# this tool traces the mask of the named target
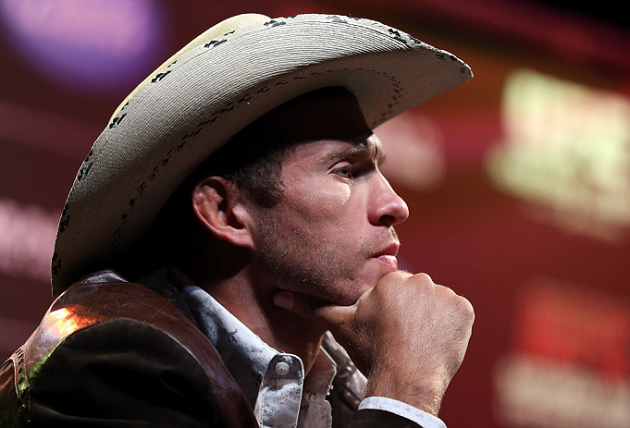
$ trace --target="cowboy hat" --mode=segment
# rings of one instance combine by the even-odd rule
[[[250,123],[276,107],[297,96],[323,87],[338,86],[346,88],[357,98],[368,124],[373,128],[395,116],[471,78],[471,68],[453,55],[426,44],[404,32],[372,20],[344,16],[311,14],[272,19],[262,15],[247,14],[231,18],[216,25],[192,41],[155,71],[130,94],[115,112],[80,167],[60,219],[52,263],[52,295],[58,295],[80,276],[98,268],[105,267],[148,230],[166,201],[182,181],[205,159]]]

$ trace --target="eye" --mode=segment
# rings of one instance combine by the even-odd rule
[[[334,174],[346,179],[349,179],[353,177],[353,174],[352,169],[350,165],[345,165],[334,170],[333,172]]]

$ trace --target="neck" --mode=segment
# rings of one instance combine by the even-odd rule
[[[318,355],[321,343],[325,330],[312,322],[278,307],[273,302],[273,295],[278,290],[273,284],[254,280],[256,276],[244,269],[231,277],[218,280],[205,281],[201,278],[192,277],[199,286],[203,288],[245,325],[270,346],[281,352],[294,354],[300,357],[304,363],[305,375],[308,373]]]

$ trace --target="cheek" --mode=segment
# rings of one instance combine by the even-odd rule
[[[338,225],[349,219],[349,215],[352,211],[350,205],[350,190],[348,185],[341,185],[336,191],[323,189],[311,198],[315,206],[313,215],[316,220],[331,222]]]
[[[288,208],[294,213],[296,217],[313,226],[320,224],[325,224],[329,226],[340,226],[341,223],[345,223],[352,211],[351,206],[351,192],[350,188],[347,184],[338,182],[329,183],[323,183],[311,182],[309,183],[304,183],[302,189],[307,189],[306,191],[294,192],[286,199]]]

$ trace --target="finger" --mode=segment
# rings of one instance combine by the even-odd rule
[[[279,291],[273,296],[274,303],[278,306],[305,318],[316,322],[328,328],[334,328],[345,322],[352,317],[356,309],[354,306],[341,306],[333,304],[324,300],[302,294],[283,291]]]

